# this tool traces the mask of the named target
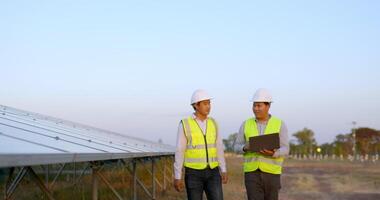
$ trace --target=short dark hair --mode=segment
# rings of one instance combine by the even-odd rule
[[[256,103],[263,103],[268,106],[272,105],[271,104],[270,102],[253,102]]]
[[[195,102],[197,103],[193,103],[192,106],[195,111],[196,111],[196,109],[195,105],[199,105],[200,102]]]

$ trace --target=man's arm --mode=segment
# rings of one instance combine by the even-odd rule
[[[289,149],[288,134],[288,130],[286,124],[283,122],[282,122],[279,135],[280,139],[280,148],[276,150],[273,156],[274,157],[278,158],[279,157],[285,157],[289,155]]]
[[[221,171],[222,179],[222,183],[225,184],[226,184],[228,180],[226,164],[224,154],[224,146],[222,142],[222,137],[220,136],[219,129],[217,124],[214,119],[215,126],[217,126],[216,130],[217,130],[216,146],[217,150],[217,154],[219,166]]]
[[[185,136],[184,130],[183,127],[182,122],[181,122],[178,127],[177,138],[176,148],[174,166],[174,174],[175,178],[174,183],[175,189],[178,191],[182,191],[184,187],[183,185],[182,178],[182,171],[184,159],[184,153],[186,148],[187,140]]]
[[[187,140],[185,136],[183,126],[181,122],[178,127],[177,137],[176,150],[175,154],[174,171],[175,179],[181,179],[182,177],[182,171],[184,159],[184,154],[186,147]]]
[[[247,143],[245,139],[245,135],[244,130],[245,123],[244,121],[240,127],[238,134],[235,141],[234,147],[234,151],[240,153],[244,153],[243,147],[244,149],[244,147],[248,147]]]
[[[221,168],[221,172],[227,172],[226,164],[224,154],[224,145],[223,145],[221,137],[219,133],[217,135],[216,142],[217,154],[220,170]]]

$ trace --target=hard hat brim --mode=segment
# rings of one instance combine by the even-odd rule
[[[259,103],[273,103],[273,101],[265,101],[255,100],[257,101],[253,100],[250,100],[250,102],[256,103],[254,102]]]
[[[189,105],[192,105],[199,102],[207,100],[211,100],[214,98],[204,98],[206,99],[201,99],[193,102]]]

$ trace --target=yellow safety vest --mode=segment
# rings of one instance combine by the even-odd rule
[[[209,165],[211,169],[215,168],[219,165],[217,157],[216,140],[217,134],[217,126],[215,122],[212,118],[208,118],[206,122],[206,134],[204,135],[201,129],[196,121],[192,116],[188,118],[181,121],[183,126],[184,132],[187,139],[187,147],[185,151],[184,162],[184,166],[194,169],[205,169]]]
[[[259,169],[264,172],[275,174],[281,174],[282,170],[283,158],[275,158],[271,156],[265,156],[259,153],[246,152],[244,155],[244,172],[250,172]],[[248,142],[250,137],[254,137],[259,135],[257,124],[255,118],[251,118],[246,121],[244,127],[245,138]],[[279,133],[281,127],[282,121],[275,117],[271,116],[267,124],[264,134],[268,134]]]

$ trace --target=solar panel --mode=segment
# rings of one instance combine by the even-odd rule
[[[157,143],[134,137],[128,136],[73,122],[9,107],[0,105],[0,167],[27,165],[46,164],[99,160],[159,155],[172,155],[174,151],[174,147],[168,145]]]

